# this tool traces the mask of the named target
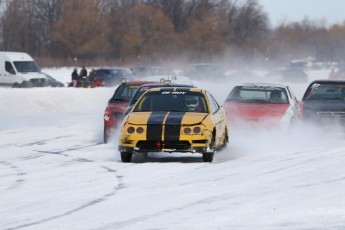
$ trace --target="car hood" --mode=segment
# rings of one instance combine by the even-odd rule
[[[345,111],[345,100],[305,100],[301,102],[304,110],[324,111]]]
[[[224,106],[230,118],[254,119],[264,119],[270,117],[283,117],[287,110],[289,106],[289,104],[270,104],[254,103],[232,102],[228,102],[224,104]]]
[[[184,125],[192,125],[199,124],[206,118],[208,114],[203,113],[185,112],[165,112],[162,111],[158,112],[138,112],[130,113],[127,118],[127,122],[131,124],[142,125],[150,124],[151,125],[160,124],[179,125],[183,124]]]

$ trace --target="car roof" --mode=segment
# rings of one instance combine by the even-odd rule
[[[108,70],[113,70],[124,69],[129,70],[129,68],[125,67],[107,67],[103,68],[99,68],[95,69],[95,71]]]
[[[235,86],[235,87],[239,86],[252,87],[270,87],[275,88],[273,87],[287,88],[287,85],[272,83],[243,83],[241,84]]]
[[[149,92],[160,91],[182,91],[199,92],[205,92],[205,90],[199,88],[191,87],[193,88],[183,87],[157,87],[159,88],[154,88],[148,89]]]
[[[134,81],[129,81],[121,84],[124,85],[140,85],[138,86],[145,85],[153,82],[151,81],[146,81],[136,80],[132,80]]]
[[[142,87],[154,88],[159,87],[188,87],[190,88],[195,87],[191,84],[181,83],[150,83],[142,85]]]
[[[345,83],[345,80],[334,80],[322,79],[318,79],[320,80],[315,80],[310,83],[310,85],[317,83]]]

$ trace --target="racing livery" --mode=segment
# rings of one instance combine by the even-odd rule
[[[223,105],[227,112],[228,120],[232,125],[232,127],[249,128],[279,128],[283,130],[288,130],[292,124],[299,120],[301,116],[301,106],[300,104],[288,86],[277,84],[259,83],[261,84],[245,83],[234,87],[227,98]]]
[[[165,87],[163,88],[154,88],[147,90],[134,106],[128,115],[124,118],[120,138],[118,149],[121,154],[121,158],[123,162],[130,162],[133,153],[144,153],[144,155],[150,152],[181,152],[202,153],[204,162],[212,162],[215,150],[225,146],[228,142],[228,133],[225,110],[219,105],[209,92],[202,89],[181,87]]]

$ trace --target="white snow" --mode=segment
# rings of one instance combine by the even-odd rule
[[[136,154],[132,163],[122,163],[117,150],[117,136],[108,145],[102,144],[103,114],[107,102],[115,88],[79,89],[69,88],[13,89],[0,88],[0,229],[187,229],[345,229],[345,172],[344,168],[345,156],[344,133],[340,130],[326,130],[304,125],[289,133],[231,130],[230,143],[224,151],[216,153],[214,163],[203,163],[199,154],[152,154],[146,162]],[[228,82],[195,82],[196,86],[208,89],[221,104],[233,86]],[[71,68],[43,70],[62,82],[69,82]],[[308,83],[302,84],[290,84],[300,100]],[[310,80],[327,77],[328,71],[309,71]]]

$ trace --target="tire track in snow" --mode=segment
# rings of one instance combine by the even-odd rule
[[[18,188],[20,186],[25,182],[24,177],[27,174],[18,167],[11,163],[2,161],[1,160],[0,165],[1,167],[1,165],[6,167],[9,168],[14,171],[14,174],[6,174],[6,175],[2,177],[4,177],[8,178],[10,176],[15,176],[16,179],[12,183],[12,184],[8,186],[4,189],[3,188],[3,192],[6,191]]]
[[[116,187],[114,187],[112,191],[98,198],[93,199],[86,202],[78,207],[75,208],[60,214],[56,215],[36,221],[4,229],[5,230],[11,230],[34,226],[37,225],[70,215],[105,201],[116,194],[121,189],[125,188],[123,181],[123,176],[118,175],[118,171],[105,166],[98,166],[110,173],[115,174],[118,183]],[[65,157],[74,158],[64,152],[80,150],[90,147],[97,146],[103,143],[95,143],[95,144],[79,146],[66,149],[67,150],[55,151],[48,151],[34,150],[34,151],[45,154],[50,154],[59,155]],[[94,161],[85,158],[81,158],[77,157],[79,158],[75,158],[76,161],[84,163],[94,163]]]

